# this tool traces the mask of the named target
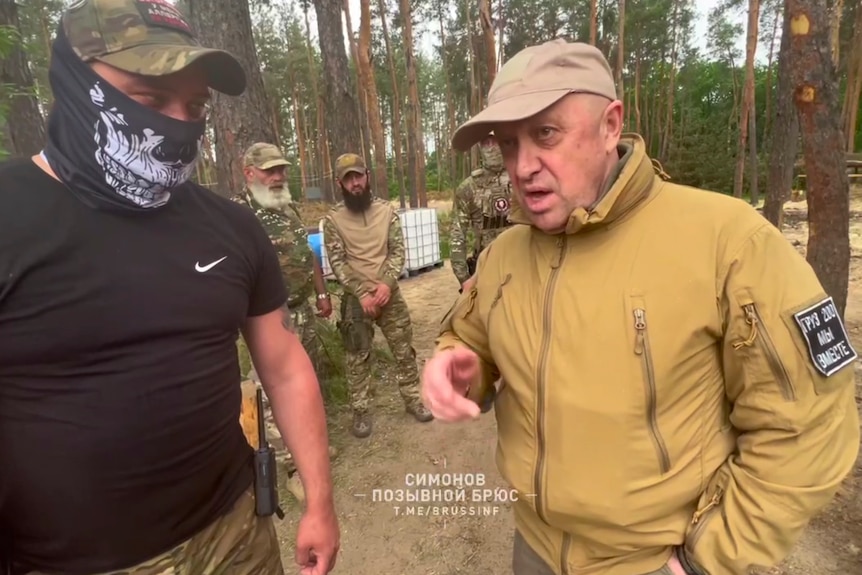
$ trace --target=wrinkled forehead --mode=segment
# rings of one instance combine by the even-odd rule
[[[561,129],[565,131],[576,131],[582,127],[595,125],[610,101],[603,100],[588,94],[573,93],[556,102],[547,108],[530,117],[515,121],[494,123],[492,127],[496,136],[496,141],[501,144],[506,141],[517,137],[530,135],[543,128],[550,128]]]

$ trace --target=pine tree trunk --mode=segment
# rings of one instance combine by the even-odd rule
[[[842,316],[846,306],[849,277],[850,250],[849,237],[849,188],[845,165],[843,141],[840,124],[836,72],[831,58],[830,21],[824,0],[786,0],[791,19],[791,48],[795,103],[799,113],[806,173],[809,232],[807,258],[828,294],[834,298],[836,306]]]
[[[381,119],[378,94],[374,74],[374,70],[371,64],[371,19],[370,0],[360,0],[360,27],[357,50],[358,68],[360,72],[360,77],[367,99],[368,122],[373,146],[375,191],[378,196],[388,200],[389,196],[386,155],[385,138]]]
[[[345,50],[345,40],[343,31],[342,6],[341,0],[314,0],[319,40],[324,72],[324,97],[328,131],[328,138],[333,161],[340,155],[346,153],[359,153],[361,149],[361,133],[357,110],[357,101],[350,78],[350,71]],[[327,165],[327,171],[334,170],[334,165]]]
[[[793,181],[794,164],[797,153],[797,143],[799,136],[799,126],[798,113],[794,103],[793,90],[792,54],[790,50],[790,21],[789,10],[784,11],[782,29],[778,59],[778,85],[776,91],[775,116],[772,124],[771,149],[769,161],[768,186],[763,211],[763,216],[780,230],[783,226],[784,204],[789,198]]]
[[[240,61],[246,73],[247,85],[245,93],[238,97],[232,97],[213,92],[212,123],[214,129],[218,180],[214,191],[226,197],[231,197],[240,192],[244,185],[244,177],[242,171],[242,155],[251,144],[260,141],[273,143],[277,141],[275,128],[271,115],[265,112],[270,109],[256,52],[251,25],[251,20],[247,2],[234,0],[189,0],[190,16],[199,39],[203,45],[217,46],[230,52]]]
[[[386,12],[384,0],[378,0],[378,7],[390,74],[390,79],[393,93],[392,142],[395,155],[400,205],[402,209],[406,207],[405,171],[402,148],[402,136],[401,127],[402,123],[401,106],[401,99],[398,80],[386,17]]]

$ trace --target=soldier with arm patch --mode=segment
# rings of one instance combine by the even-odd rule
[[[453,270],[463,290],[468,280],[475,272],[478,255],[501,233],[510,226],[508,219],[511,197],[511,185],[508,175],[504,169],[500,148],[491,135],[479,144],[483,167],[473,171],[470,176],[461,183],[456,191],[453,203],[451,245],[451,260]],[[472,247],[470,243],[470,235],[472,235]]]

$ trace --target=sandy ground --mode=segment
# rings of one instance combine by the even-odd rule
[[[477,480],[484,476],[485,488],[505,487],[494,464],[495,422],[492,414],[475,423],[455,424],[434,423],[421,425],[405,414],[395,387],[382,384],[377,394],[374,434],[367,440],[357,440],[348,434],[349,416],[345,416],[331,428],[332,441],[342,451],[333,468],[337,505],[342,533],[342,549],[334,572],[356,575],[431,575],[482,574],[503,575],[509,572],[513,524],[510,509],[505,503],[471,504],[477,515],[420,515],[422,507],[414,507],[414,515],[405,514],[406,503],[373,501],[373,489],[392,490],[410,488],[411,474],[434,473],[464,474]],[[761,573],[772,575],[815,575],[862,574],[862,457],[840,494],[822,516],[815,518],[789,558],[780,566]],[[458,287],[447,262],[445,266],[402,281],[402,290],[410,306],[414,323],[414,345],[420,357],[420,367],[430,354],[439,323],[456,296]],[[854,346],[862,349],[862,201],[854,203],[852,242],[851,283],[846,319]],[[282,489],[287,517],[278,526],[287,573],[298,573],[293,558],[295,530],[300,510],[295,500]],[[807,236],[804,202],[787,204],[786,237],[803,252]],[[857,362],[857,403],[862,402],[862,362]]]

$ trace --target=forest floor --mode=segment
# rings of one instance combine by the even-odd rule
[[[406,414],[393,382],[384,377],[379,384],[375,406],[374,431],[370,438],[359,440],[349,434],[350,415],[339,416],[330,426],[331,441],[341,452],[333,464],[336,503],[341,529],[341,549],[334,573],[357,575],[440,575],[473,574],[504,575],[510,572],[513,521],[508,504],[472,504],[476,514],[456,516],[404,514],[406,503],[373,501],[373,490],[411,489],[407,483],[412,474],[454,473],[484,478],[486,489],[506,486],[495,466],[496,425],[492,412],[477,422],[458,424],[419,424]],[[814,519],[786,562],[760,575],[830,575],[862,573],[862,456],[837,497],[824,513]],[[414,326],[414,344],[421,366],[431,353],[439,324],[457,294],[458,285],[447,262],[445,266],[401,281],[401,288],[410,307]],[[846,324],[856,350],[862,350],[862,195],[857,194],[852,206],[851,221],[852,258]],[[287,574],[296,573],[293,551],[300,506],[285,489],[280,490],[287,517],[277,522]],[[786,203],[785,235],[803,254],[807,240],[806,203]],[[862,402],[862,362],[857,362],[857,404]],[[449,207],[438,201],[441,212]]]

